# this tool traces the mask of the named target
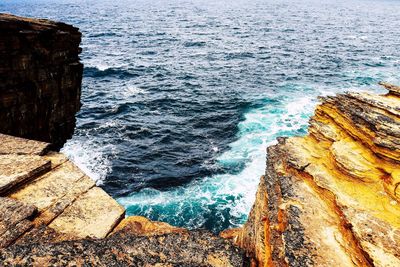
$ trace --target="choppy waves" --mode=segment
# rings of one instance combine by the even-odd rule
[[[0,10],[26,16],[45,17],[72,23],[83,31],[82,60],[85,66],[82,95],[83,106],[77,117],[77,127],[74,135],[62,150],[105,189],[127,208],[127,214],[142,215],[176,225],[194,228],[207,228],[217,232],[224,228],[237,226],[244,222],[253,202],[259,178],[264,173],[266,147],[274,143],[277,136],[305,135],[308,120],[316,103],[317,96],[352,90],[378,90],[375,84],[382,80],[400,84],[400,22],[397,16],[400,11],[400,2],[387,0],[314,1],[281,0],[231,1],[224,0],[174,1],[70,0],[22,0],[1,2]]]
[[[260,100],[262,106],[246,113],[243,121],[239,123],[238,139],[229,145],[229,149],[217,157],[217,163],[232,173],[214,175],[194,181],[187,185],[164,191],[147,188],[117,200],[128,208],[127,215],[140,214],[155,219],[165,221],[175,225],[185,226],[191,228],[205,227],[217,232],[228,227],[234,227],[242,224],[253,203],[260,175],[262,175],[265,168],[265,157],[266,147],[273,144],[279,135],[298,135],[303,134],[315,102],[313,98],[308,96],[301,96],[298,100],[276,99],[270,97]]]

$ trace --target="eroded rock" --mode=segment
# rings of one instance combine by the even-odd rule
[[[249,216],[248,221],[233,239],[251,255],[256,258],[261,266],[400,266],[400,190],[400,98],[398,86],[383,84],[391,93],[384,95],[377,95],[366,93],[353,93],[324,98],[321,105],[316,108],[315,115],[310,119],[309,135],[302,137],[280,138],[278,144],[269,148],[266,173],[259,186],[256,201]]]
[[[15,187],[21,184],[25,183],[42,174],[50,170],[51,166],[50,161],[46,160],[39,156],[23,155],[0,155],[0,195],[3,195],[10,191],[15,189]]]
[[[120,222],[114,230],[112,234],[123,232],[132,234],[137,235],[142,235],[146,236],[157,235],[172,233],[176,233],[187,234],[188,230],[183,228],[175,227],[163,222],[153,221],[141,216],[129,216]]]
[[[27,205],[19,201],[9,198],[0,197],[0,248],[6,247],[14,241],[32,227],[33,225],[29,219],[33,217],[37,210],[35,206]]]
[[[0,261],[5,266],[13,266],[19,264],[23,266],[117,266],[219,266],[246,266],[248,261],[239,248],[235,247],[229,242],[221,238],[213,236],[211,233],[204,231],[192,231],[186,234],[174,233],[151,236],[137,236],[124,232],[120,232],[107,238],[101,239],[89,239],[74,241],[66,241],[58,243],[33,243],[22,245],[15,245],[4,250],[0,251]]]
[[[66,24],[44,20],[24,18],[0,13],[0,133],[53,143],[53,148],[59,148],[72,136],[75,125],[75,114],[80,108],[81,85],[83,66],[79,61],[81,34],[78,29]]]

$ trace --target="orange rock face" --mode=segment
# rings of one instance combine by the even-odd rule
[[[130,216],[121,221],[118,225],[114,230],[113,233],[122,232],[128,233],[141,236],[141,235],[146,236],[159,235],[163,234],[176,233],[187,234],[188,230],[187,229],[175,227],[163,222],[153,221],[141,216]]]
[[[249,216],[248,221],[236,236],[236,243],[245,249],[249,255],[256,258],[260,266],[400,266],[400,98],[400,87],[382,83],[389,91],[388,95],[380,95],[361,93],[352,93],[323,98],[310,121],[308,135],[303,137],[280,138],[278,144],[268,148],[268,155],[266,175],[261,178],[256,201]]]

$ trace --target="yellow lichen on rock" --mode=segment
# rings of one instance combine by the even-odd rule
[[[310,121],[309,134],[303,137],[293,137],[279,140],[279,144],[269,148],[266,174],[260,183],[255,204],[244,227],[236,235],[236,242],[258,261],[260,266],[400,266],[400,100],[399,87],[385,84],[390,93],[385,95],[377,95],[366,93],[353,93],[323,98]]]

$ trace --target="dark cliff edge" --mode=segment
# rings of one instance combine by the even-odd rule
[[[52,143],[55,149],[59,149],[72,135],[75,127],[75,115],[81,105],[80,100],[83,66],[79,61],[81,34],[77,28],[63,23],[58,23],[47,20],[40,20],[17,17],[9,14],[0,14],[0,133]]]
[[[82,73],[83,67],[79,60],[81,34],[78,29],[69,25],[43,20],[23,18],[0,13],[0,202],[0,266],[208,266],[247,266],[249,262],[243,251],[227,240],[202,230],[190,231],[160,222],[154,222],[139,216],[125,217],[125,209],[113,199],[61,153],[50,151],[61,147],[72,134],[75,126],[75,114],[79,110]]]
[[[19,136],[52,142],[59,148],[71,135],[75,124],[75,114],[79,109],[82,67],[78,59],[80,36],[78,29],[65,24],[0,14],[0,132],[11,135],[0,134],[0,266],[253,266],[381,266],[396,267],[400,265],[400,87],[382,82],[388,93],[382,95],[367,93],[349,93],[322,98],[311,119],[307,135],[299,137],[279,138],[277,144],[268,148],[267,169],[259,184],[255,202],[243,228],[226,230],[218,237],[206,231],[191,231],[136,216],[124,218],[125,210],[62,154],[49,151],[49,144],[15,137]]]

